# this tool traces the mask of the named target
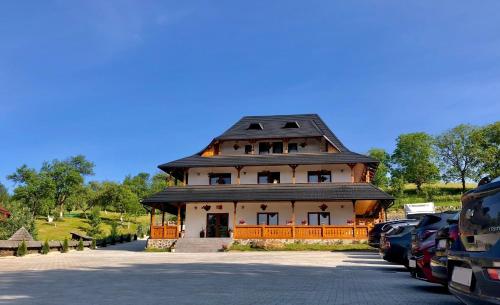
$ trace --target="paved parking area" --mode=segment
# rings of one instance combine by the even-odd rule
[[[452,305],[460,303],[440,286],[412,279],[404,268],[386,263],[373,253],[339,252],[271,252],[186,254],[182,253],[146,253],[140,251],[144,246],[144,240],[93,251],[71,252],[66,254],[52,253],[46,256],[33,255],[22,258],[0,258],[0,304],[45,304],[49,305],[68,304],[134,304],[219,304],[227,305],[236,304],[311,305],[334,304],[384,304],[433,304]]]

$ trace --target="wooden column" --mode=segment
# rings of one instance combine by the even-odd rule
[[[153,206],[151,209],[150,226],[150,239],[152,236],[153,229],[154,223],[155,209]]]
[[[296,169],[298,165],[296,165],[292,164],[294,165],[289,165],[292,169],[292,184],[295,184],[296,182]]]
[[[354,163],[348,163],[349,168],[350,166],[351,172],[351,182],[353,183],[355,182],[354,167],[357,165]]]
[[[356,229],[357,225],[356,218],[356,212],[355,208],[356,204],[356,200],[352,200],[354,216],[353,231],[353,236],[355,240],[356,238]]]
[[[292,238],[295,238],[295,227],[296,223],[295,216],[295,201],[291,201],[292,213]]]
[[[235,233],[236,229],[237,219],[237,201],[234,201],[233,204],[234,208],[233,213],[233,236],[235,236],[236,232]]]
[[[164,226],[165,216],[165,211],[162,211],[162,226]]]
[[[235,167],[237,171],[237,184],[240,184],[241,178],[240,180],[241,175],[241,171],[243,167],[244,166],[235,166]]]
[[[181,204],[178,204],[177,207],[178,208],[177,215],[177,223],[178,237],[180,237],[180,233],[182,228],[181,227]]]
[[[188,171],[186,168],[183,172],[183,182],[182,180],[183,186],[186,186],[188,182],[187,179]]]
[[[289,140],[288,139],[284,139],[283,144],[283,153],[288,154],[288,144]]]

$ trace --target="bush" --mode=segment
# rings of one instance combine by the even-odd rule
[[[111,224],[111,228],[110,233],[111,243],[114,244],[118,239],[118,223],[114,221]]]
[[[137,234],[134,234],[133,239],[135,242],[138,238]]]
[[[45,240],[44,244],[43,245],[41,250],[41,254],[45,254],[44,255],[49,253],[50,252],[50,248],[48,240]]]
[[[145,234],[144,232],[144,228],[142,223],[139,223],[137,227],[137,236],[140,238],[144,238]]]
[[[96,247],[96,239],[94,239],[96,238],[92,239],[91,244],[91,249],[96,249],[97,245]]]
[[[101,228],[100,228],[102,221],[102,220],[100,216],[100,211],[98,208],[94,208],[91,213],[89,217],[88,223],[90,227],[87,230],[87,234],[92,237],[96,237],[96,236],[101,234],[102,232]]]
[[[28,252],[27,245],[25,241],[23,240],[19,245],[17,251],[16,250],[16,255],[19,257],[21,257],[27,254]]]
[[[84,247],[83,240],[80,238],[77,248],[77,251],[83,251],[84,249]]]
[[[132,235],[131,234],[127,234],[126,237],[126,242],[131,242],[132,240]]]
[[[63,253],[67,253],[69,250],[69,243],[67,238],[65,238],[63,242],[63,244],[61,252]]]

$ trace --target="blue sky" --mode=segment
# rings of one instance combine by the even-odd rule
[[[66,1],[1,1],[0,7],[0,182],[12,187],[5,177],[23,164],[38,168],[43,161],[82,153],[96,163],[95,180],[120,180],[126,175],[143,171],[155,173],[158,164],[195,153],[243,115],[318,113],[351,150],[363,153],[373,146],[392,151],[395,137],[402,133],[421,131],[435,134],[461,123],[483,125],[500,119],[500,2],[495,1],[284,1]]]

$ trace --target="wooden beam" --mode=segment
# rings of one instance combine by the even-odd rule
[[[295,217],[295,201],[291,201],[292,213],[292,238],[295,238],[295,227],[296,223],[294,222],[296,222]]]
[[[349,168],[350,166],[351,172],[351,182],[353,183],[355,182],[354,169],[355,165],[356,167],[356,163],[348,163]]]
[[[151,211],[150,224],[150,238],[151,238],[153,230],[154,223],[155,207],[152,207]]]
[[[293,165],[289,165],[292,169],[292,184],[295,184],[296,182],[296,169],[298,165],[292,164]]]
[[[353,238],[356,239],[356,229],[357,225],[356,220],[356,200],[352,200],[354,216],[353,231]]]
[[[165,218],[165,211],[162,211],[162,226],[164,226]]]
[[[180,237],[180,233],[182,228],[181,227],[181,204],[178,204],[177,207],[178,208],[177,215],[177,223],[178,233],[178,237]]]
[[[237,217],[237,201],[234,201],[233,204],[234,208],[233,213],[233,237],[236,234],[235,229],[236,231]]]
[[[241,178],[240,179],[241,175],[241,171],[243,167],[244,166],[238,166],[240,165],[236,166],[235,167],[237,171],[237,184],[240,184]]]

